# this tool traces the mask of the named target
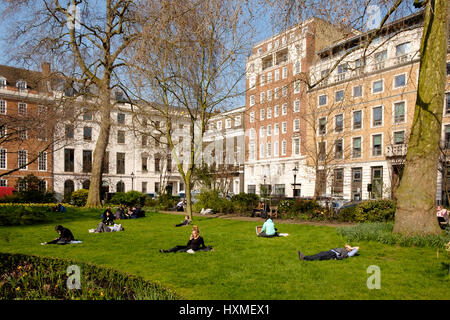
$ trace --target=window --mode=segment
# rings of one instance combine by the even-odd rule
[[[160,165],[161,159],[159,157],[155,157],[154,166],[155,164],[155,172],[160,172]]]
[[[394,88],[404,87],[406,84],[406,74],[402,74],[394,77]]]
[[[249,118],[249,122],[252,123],[255,121],[255,112],[250,112]]]
[[[41,171],[46,171],[47,169],[47,152],[43,152],[39,155],[38,160],[38,170]]]
[[[287,151],[287,144],[286,140],[283,140],[282,143],[282,148],[281,153],[282,155],[286,155]]]
[[[250,76],[249,83],[249,88],[251,89],[255,88],[256,84],[256,76],[252,76],[251,78]]]
[[[235,127],[237,127],[241,125],[241,116],[236,116],[234,119],[234,123]]]
[[[0,150],[0,169],[6,169],[7,167],[7,150],[2,148]]]
[[[74,182],[73,180],[68,180],[64,181],[64,195],[70,195],[75,191],[75,187]]]
[[[332,188],[331,193],[334,195],[342,195],[343,193],[344,173],[344,169],[340,168],[338,169],[334,169],[333,171],[333,175]]]
[[[117,181],[116,188],[116,192],[125,192],[125,185],[123,181],[119,181],[118,183]]]
[[[65,138],[68,139],[73,139],[74,137],[74,126],[72,125],[66,125],[65,128]]]
[[[359,86],[354,86],[353,89],[353,97],[362,97],[362,85],[357,85]]]
[[[396,102],[398,103],[394,103],[394,124],[403,123],[405,122],[405,102]]]
[[[226,119],[225,122],[225,128],[228,129],[232,127],[232,119]]]
[[[293,141],[293,154],[296,155],[300,155],[300,138],[294,138]]]
[[[448,93],[446,93],[445,100],[445,113],[446,115],[450,114],[450,92]]]
[[[270,72],[268,73],[267,74],[267,82],[268,84],[272,83],[272,73]]]
[[[144,134],[142,134],[141,139],[141,145],[142,147],[146,147],[148,143],[148,136]]]
[[[293,124],[293,131],[296,132],[300,131],[300,120],[298,119],[294,119]]]
[[[381,79],[382,80],[374,81],[372,84],[372,93],[379,93],[383,92],[383,80]]]
[[[299,61],[298,60],[295,64],[294,70],[294,74],[297,74],[301,72],[301,62]]]
[[[256,137],[256,133],[254,128],[250,128],[249,132],[249,136],[250,140],[254,140]]]
[[[372,156],[381,156],[382,154],[382,136],[381,134],[377,134],[372,136]]]
[[[26,150],[19,150],[18,153],[18,167],[22,170],[26,170],[28,169],[27,165],[28,159],[28,154]]]
[[[282,68],[282,79],[286,79],[288,74],[288,71],[286,66]]]
[[[16,82],[16,86],[20,92],[21,91],[27,90],[27,82],[23,80],[20,80]]]
[[[279,69],[278,69],[274,71],[274,79],[275,77],[274,81],[276,81],[280,80],[280,73]]]
[[[360,129],[362,128],[362,110],[358,110],[353,112],[353,130]]]
[[[274,106],[274,118],[277,118],[279,115],[280,108],[279,105],[275,105],[277,106]]]
[[[265,110],[264,109],[260,109],[260,120],[264,120],[265,118]]]
[[[319,106],[323,106],[327,105],[327,96],[326,94],[324,95],[320,95],[318,99]]]
[[[267,157],[271,157],[272,146],[270,142],[268,142],[267,145]]]
[[[326,159],[326,142],[324,141],[318,143],[318,149],[319,153],[318,156],[318,160],[323,161]]]
[[[278,87],[274,89],[274,99],[278,99],[280,96],[279,92],[279,88]]]
[[[250,106],[253,106],[255,103],[255,96],[254,95],[250,95],[249,99],[250,103],[249,102]]]
[[[125,153],[116,153],[116,173],[119,174],[125,174]]]
[[[335,102],[339,102],[343,101],[344,97],[344,91],[342,90],[338,90],[340,91],[336,91],[335,94]]]
[[[325,135],[327,130],[326,129],[327,121],[325,117],[323,117],[319,119],[318,128],[318,134],[321,135]]]
[[[268,124],[270,125],[267,125],[267,136],[271,136],[272,134],[272,125]]]
[[[352,168],[351,189],[352,196],[352,200],[359,200],[361,199],[362,181],[362,168]]]
[[[382,51],[377,53],[375,53],[375,62],[374,69],[377,70],[383,69],[385,67],[385,63],[387,59],[387,50]]]
[[[7,106],[7,102],[4,100],[0,100],[0,114],[6,114]]]
[[[92,139],[92,127],[84,127],[83,130],[83,139],[86,141],[91,141]]]
[[[265,101],[265,92],[260,92],[260,103],[264,103]]]
[[[82,172],[84,173],[88,173],[92,171],[92,151],[90,150],[83,150],[82,163]]]
[[[285,134],[287,131],[287,122],[282,122],[282,134]]]
[[[272,117],[272,111],[271,107],[268,107],[267,110],[267,119],[271,119]]]
[[[445,149],[450,149],[450,125],[446,125],[445,128]]]
[[[275,157],[278,157],[279,155],[279,143],[280,142],[276,141],[274,143],[274,153],[273,153]]]
[[[300,81],[298,80],[294,82],[294,92],[295,94],[300,93]]]
[[[267,93],[267,101],[272,101],[272,90],[268,90]]]
[[[7,82],[6,78],[2,77],[0,77],[0,88],[5,88],[7,84]]]
[[[27,114],[27,104],[25,103],[19,102],[18,105],[18,114],[22,116],[26,116]]]
[[[383,112],[382,114],[383,108],[380,106],[372,109],[372,126],[374,127],[381,126],[383,123]]]
[[[279,135],[279,125],[277,122],[274,126],[274,135]]]
[[[256,194],[256,185],[248,185],[247,188],[247,193],[250,194]]]
[[[394,132],[393,139],[394,137],[394,144],[404,144],[405,134],[405,132],[403,131],[396,131],[398,132]]]
[[[287,115],[287,103],[284,103],[282,106],[282,115]]]
[[[282,87],[282,96],[285,97],[287,96],[288,87],[286,85]]]
[[[74,172],[74,149],[64,149],[64,171],[67,172]]]
[[[264,144],[262,143],[260,143],[259,150],[259,156],[260,158],[264,158]]]
[[[405,57],[410,51],[410,44],[411,43],[407,42],[396,46],[396,55],[397,59],[400,58]],[[401,61],[396,60],[399,62],[405,62],[400,60]]]
[[[260,78],[260,84],[262,87],[265,83],[265,75],[261,75]]]
[[[1,124],[0,127],[0,138],[5,138],[7,134],[7,125],[5,124]]]
[[[343,130],[343,114],[339,114],[335,116],[335,132],[342,132]]]
[[[125,124],[125,114],[123,113],[118,113],[117,116],[117,120],[118,124]]]
[[[27,138],[27,130],[23,127],[19,127],[18,130],[17,129],[19,139],[24,140],[28,139]]]
[[[335,159],[342,159],[343,157],[343,139],[337,139],[334,144],[335,148]]]
[[[0,179],[0,186],[5,187],[7,186],[7,180],[5,179]]]
[[[222,130],[222,121],[218,121],[216,124],[217,131],[218,130]]]
[[[371,198],[380,198],[382,197],[383,185],[383,167],[372,167],[372,187]]]
[[[83,120],[86,121],[92,121],[93,119],[93,117],[92,112],[88,111],[84,111],[83,116]]]
[[[117,143],[122,144],[126,143],[125,142],[125,131],[121,130],[118,130],[117,135]]]
[[[147,182],[142,182],[142,188],[141,186],[142,191],[140,192],[144,193],[147,193]]]
[[[256,160],[256,154],[255,145],[254,143],[250,143],[249,146],[249,159],[252,160]]]
[[[352,158],[360,158],[362,154],[361,142],[362,138],[360,137],[355,137],[357,138],[353,138],[352,145]]]
[[[300,99],[299,101],[298,99],[294,101],[293,112],[300,112]]]

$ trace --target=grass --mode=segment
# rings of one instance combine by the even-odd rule
[[[161,284],[187,299],[224,300],[242,300],[357,299],[448,299],[450,280],[447,269],[442,269],[443,249],[437,259],[436,249],[394,246],[370,241],[351,243],[361,247],[359,256],[339,261],[300,262],[297,256],[297,248],[307,255],[344,245],[345,239],[331,227],[276,223],[280,232],[289,233],[289,236],[269,239],[255,237],[255,226],[262,223],[227,219],[196,217],[195,222],[199,227],[206,244],[215,247],[213,252],[162,254],[158,250],[186,244],[192,227],[175,228],[174,224],[181,222],[184,218],[180,215],[146,212],[147,218],[121,221],[126,231],[117,233],[89,234],[88,229],[97,227],[101,210],[81,210],[53,219],[52,223],[30,226],[0,227],[0,251],[63,258],[92,263],[133,274]],[[77,239],[82,240],[82,244],[60,246],[54,245],[40,246],[41,242],[53,239],[56,235],[54,228],[55,222],[71,229]],[[369,276],[366,269],[373,264],[381,268],[381,290],[369,290],[366,283]]]

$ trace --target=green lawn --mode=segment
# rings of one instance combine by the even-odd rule
[[[40,246],[41,242],[53,239],[56,235],[54,228],[57,220],[49,224],[29,226],[0,227],[0,251],[5,252],[67,258],[115,268],[159,283],[173,290],[186,299],[228,300],[265,299],[269,300],[326,299],[448,299],[450,295],[450,277],[441,264],[444,254],[441,249],[439,260],[436,256],[436,249],[396,247],[372,242],[353,243],[361,247],[359,256],[340,261],[298,261],[297,248],[307,255],[343,245],[344,241],[331,227],[276,223],[278,230],[290,236],[270,239],[258,238],[255,234],[255,226],[260,223],[228,219],[196,217],[195,222],[199,227],[206,244],[214,247],[214,252],[163,254],[158,251],[187,243],[192,227],[175,228],[174,224],[181,222],[184,216],[159,213],[147,214],[147,218],[134,220],[122,220],[125,232],[115,233],[89,234],[88,229],[95,228],[100,219],[97,211],[93,213],[82,213],[75,220],[70,212],[70,217],[60,221],[62,225],[71,229],[77,239],[82,240],[82,244],[60,246],[54,245]],[[368,290],[366,283],[369,276],[366,270],[371,265],[377,265],[381,271],[381,290]]]

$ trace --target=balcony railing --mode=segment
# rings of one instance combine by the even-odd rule
[[[391,145],[386,145],[386,157],[402,157],[406,156],[407,150],[407,145],[405,144],[389,144]]]

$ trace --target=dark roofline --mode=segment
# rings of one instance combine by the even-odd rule
[[[333,52],[333,54],[342,50],[345,48],[351,47],[365,39],[370,35],[376,32],[376,30],[370,30],[370,31],[354,36],[350,38],[341,40],[332,45],[325,48],[315,53],[321,56],[328,55]],[[391,29],[394,29],[405,22],[415,22],[423,21],[424,15],[424,11],[422,10],[412,14],[389,23],[383,26],[381,33],[384,34],[388,33],[392,31]]]

